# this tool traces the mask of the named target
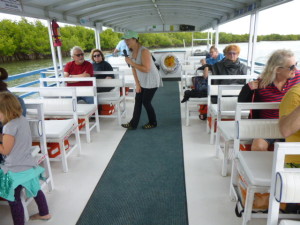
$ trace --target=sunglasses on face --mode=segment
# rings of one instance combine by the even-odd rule
[[[79,53],[81,54],[73,54],[77,57],[84,56],[84,53]]]
[[[94,58],[102,56],[99,54],[95,55],[93,55]]]
[[[296,70],[297,64],[296,62],[295,64],[288,67],[279,67],[281,68],[285,68],[290,70],[291,71]]]
[[[226,53],[229,55],[236,55],[238,53],[234,52],[231,51]]]

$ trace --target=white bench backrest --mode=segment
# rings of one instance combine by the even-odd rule
[[[245,120],[236,121],[237,129],[236,138],[241,140],[250,139],[260,138],[267,139],[282,139],[283,137],[281,134],[279,130],[278,119],[243,119]]]
[[[119,68],[119,70],[115,71],[94,71],[94,77],[98,78],[97,77],[97,76],[106,75],[114,75],[115,77],[115,79],[125,78],[124,77],[125,72],[121,69],[123,68]]]
[[[235,111],[238,97],[224,97],[224,95],[231,96],[238,96],[243,85],[219,85],[218,90],[218,112],[225,111]]]
[[[256,110],[273,109],[279,109],[280,102],[250,102],[244,103],[238,102],[236,106],[236,113],[235,120],[239,120],[241,119],[242,111],[249,110]]]
[[[96,95],[96,78],[94,77],[87,77],[85,78],[40,78],[40,86],[42,87],[46,87],[47,83],[45,82],[56,82],[57,86],[60,87],[65,87],[65,82],[72,81],[91,81],[93,84],[93,86],[74,86],[72,87],[76,88],[76,96],[82,96],[86,97],[88,96],[92,97]],[[45,96],[50,96],[50,92],[49,94],[45,93],[45,92],[41,92],[42,95]],[[68,96],[66,92],[62,90],[63,91],[62,95]],[[52,96],[57,96],[57,94],[53,93],[52,92]],[[47,88],[46,92],[49,91],[48,90]],[[73,94],[69,95],[69,96],[73,96],[71,95]]]
[[[126,84],[125,83],[124,79],[97,79],[96,82],[97,87],[122,87]]]

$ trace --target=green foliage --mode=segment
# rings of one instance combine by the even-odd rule
[[[5,19],[0,22],[0,56],[15,56],[15,58],[19,58],[19,56],[28,56],[33,55],[38,57],[41,56],[51,56],[51,50],[49,41],[48,28],[39,21],[31,22],[23,18],[17,22]],[[74,46],[79,46],[83,48],[85,52],[90,52],[95,46],[95,34],[93,29],[87,28],[80,26],[70,26],[60,27],[62,43],[62,51],[64,55],[69,55],[70,49]],[[192,33],[188,32],[176,32],[174,33],[154,33],[140,34],[140,42],[145,46],[149,48],[176,47],[183,47],[183,39],[185,42],[186,46],[190,46],[192,41]],[[100,34],[101,48],[106,51],[113,51],[115,47],[121,39],[122,35],[123,34],[115,32],[111,29],[107,29]],[[249,42],[249,34],[236,35],[229,33],[220,32],[219,37],[219,43],[230,43]],[[267,41],[300,40],[300,35],[287,35],[271,34],[258,36],[258,41]],[[194,32],[194,38],[201,39],[207,38],[207,33],[199,32]],[[196,44],[206,44],[206,41],[200,41]]]

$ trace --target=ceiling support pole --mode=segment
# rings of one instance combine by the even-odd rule
[[[257,41],[257,37],[258,19],[259,11],[256,12],[251,14],[250,21],[249,40],[248,46],[247,63],[248,68],[250,68],[250,74],[254,74],[255,58],[256,45]]]
[[[94,32],[95,30],[95,42],[96,48],[101,50],[100,33],[101,33],[103,29],[102,27],[102,23],[97,23]]]

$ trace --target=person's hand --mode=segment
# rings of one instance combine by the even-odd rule
[[[136,85],[136,93],[140,93],[141,91],[141,86],[140,85]]]
[[[258,89],[258,80],[255,80],[248,83],[250,89],[253,90]]]
[[[77,83],[74,81],[66,81],[66,83]],[[70,75],[66,78],[74,78],[74,76]]]
[[[125,59],[126,63],[132,66],[133,62],[131,58],[127,57],[125,57]]]
[[[205,65],[206,63],[206,59],[202,58],[200,61],[201,65]]]
[[[90,74],[85,71],[86,72],[82,73],[82,76],[85,77],[90,77]]]

